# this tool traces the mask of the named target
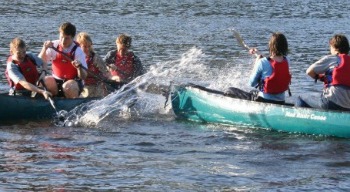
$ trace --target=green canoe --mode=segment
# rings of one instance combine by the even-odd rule
[[[11,122],[15,120],[19,120],[42,119],[48,119],[54,117],[56,112],[51,105],[49,101],[42,98],[34,98],[18,96],[10,96],[6,93],[7,94],[0,94],[0,124],[4,122]],[[81,98],[73,99],[57,98],[53,98],[56,107],[58,111],[64,110],[67,111],[71,110],[75,107],[81,104],[92,100],[97,98]]]
[[[191,85],[173,85],[171,92],[172,108],[177,117],[194,121],[202,122],[226,124],[236,124],[247,125],[247,127],[255,127],[264,128],[287,132],[298,133],[303,133],[317,135],[335,136],[340,137],[350,138],[350,112],[317,110],[319,109],[300,108],[284,105],[270,104],[245,100],[238,99],[226,96],[222,92],[205,88],[197,85],[189,84]]]

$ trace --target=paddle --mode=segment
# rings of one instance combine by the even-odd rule
[[[99,76],[90,71],[85,67],[81,65],[79,66],[83,69],[90,75],[96,79],[101,81],[105,83],[106,83],[107,86],[113,90],[118,90],[121,86],[125,84],[124,82],[118,82],[110,80],[107,79]],[[72,61],[74,60],[65,53],[61,51],[54,47],[49,47],[52,49],[59,53],[60,53],[66,58],[70,61]]]
[[[53,100],[49,95],[48,97],[48,101],[49,99],[50,104],[55,111],[56,112],[56,116],[59,121],[64,121],[65,119],[65,114],[67,114],[67,112],[63,110],[59,112],[58,112],[55,104]],[[47,88],[45,83],[43,79],[41,79],[39,80],[42,85],[44,90],[47,91]]]
[[[42,70],[40,73],[39,78],[36,82],[35,86],[36,85],[38,87],[40,83],[40,82],[42,79],[43,78],[44,78],[46,74],[44,76],[41,74],[46,73],[45,70]],[[36,97],[37,92],[33,91],[32,90],[31,97],[35,98],[33,97]]]
[[[248,46],[244,41],[239,33],[239,32],[234,29],[232,29],[234,37],[235,37],[240,46],[249,51],[249,50],[252,48]],[[256,53],[253,54],[257,57],[262,57],[260,54]]]

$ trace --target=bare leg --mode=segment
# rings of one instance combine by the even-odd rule
[[[78,83],[74,80],[69,80],[65,82],[62,87],[63,87],[63,91],[66,98],[78,98],[79,96],[79,88]]]
[[[55,80],[52,76],[46,76],[44,79],[45,84],[48,91],[51,92],[53,96],[56,96],[58,93],[58,89],[57,84]]]

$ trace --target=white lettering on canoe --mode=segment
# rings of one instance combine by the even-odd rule
[[[306,114],[300,113],[286,112],[285,115],[286,117],[299,118],[304,119],[308,119],[317,120],[324,121],[328,118],[326,116],[322,116],[313,114]]]
[[[311,117],[311,119],[317,120],[321,120],[324,121],[328,118],[325,116],[319,116],[312,114]]]

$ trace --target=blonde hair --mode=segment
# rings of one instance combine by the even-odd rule
[[[80,32],[77,36],[76,40],[79,44],[88,43],[90,44],[90,50],[93,50],[92,46],[92,42],[91,38],[88,33],[84,32]]]
[[[13,39],[10,43],[10,50],[12,50],[20,48],[25,49],[26,47],[26,43],[21,38],[17,37]]]
[[[119,43],[123,45],[127,48],[130,48],[131,46],[132,38],[129,36],[125,34],[120,34],[116,40],[116,44]]]

